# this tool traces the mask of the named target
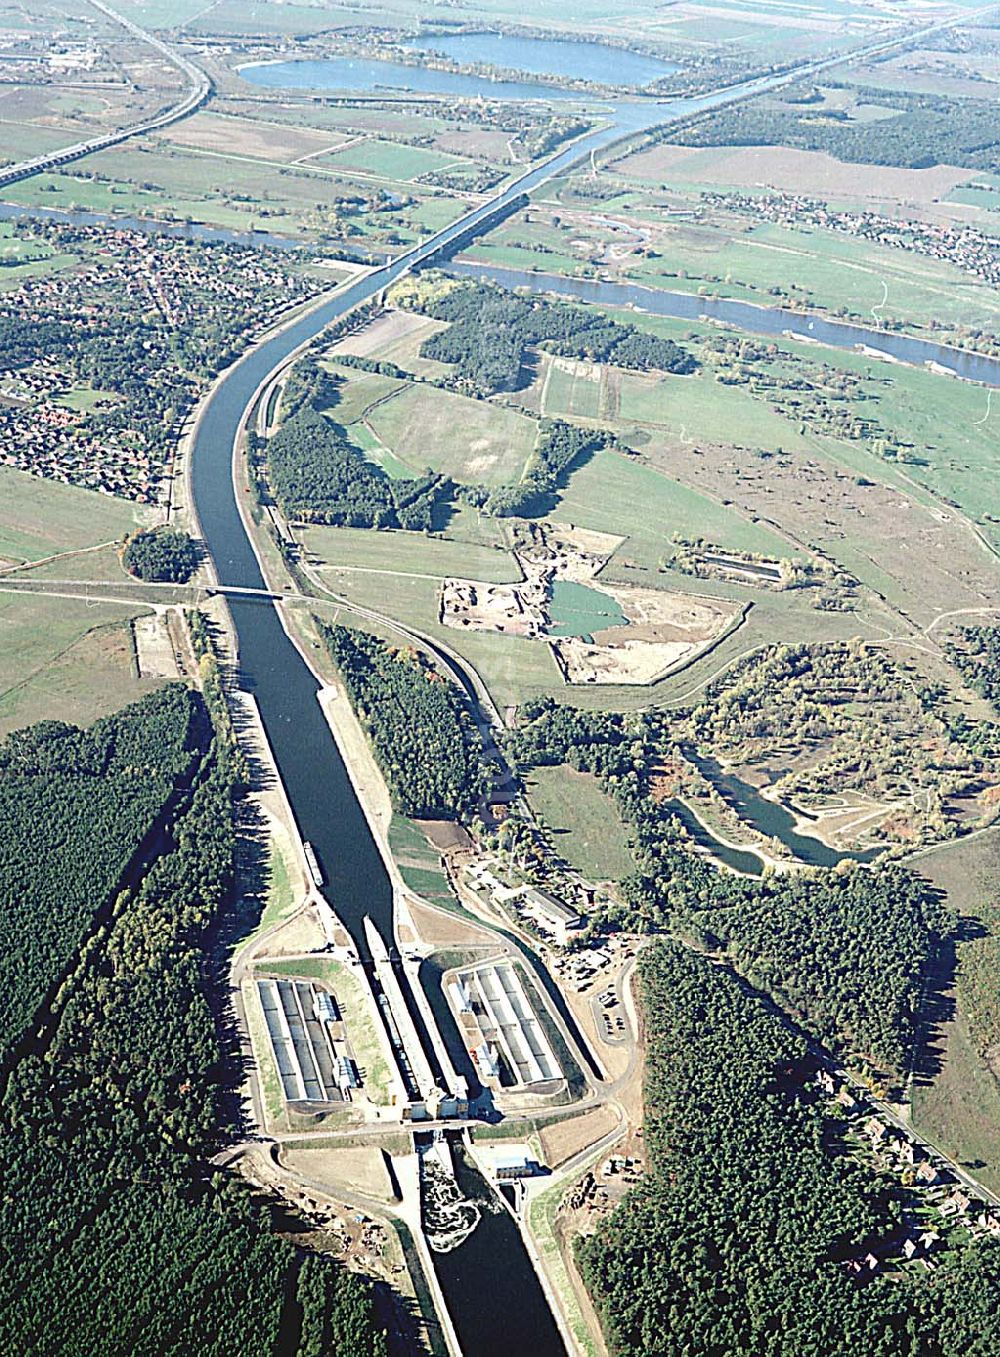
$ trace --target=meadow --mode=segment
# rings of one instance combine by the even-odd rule
[[[18,563],[35,561],[60,552],[76,551],[110,541],[118,541],[145,521],[146,516],[138,506],[113,497],[47,480],[7,467],[0,466],[0,559]]]
[[[503,484],[519,479],[536,440],[536,423],[513,410],[423,385],[410,385],[368,413],[367,422],[380,441],[411,467],[416,476],[428,468],[465,483]]]
[[[160,685],[161,681],[138,678],[129,620],[144,609],[32,595],[0,594],[0,736],[43,719],[57,719],[83,725],[119,709]]]
[[[592,775],[577,772],[565,765],[535,768],[529,776],[527,789],[532,805],[550,832],[555,851],[575,869],[591,880],[620,880],[636,869],[628,846],[626,832],[614,803]]]

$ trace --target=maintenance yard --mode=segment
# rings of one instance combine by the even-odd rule
[[[256,985],[284,1095],[287,1102],[338,1103],[349,1100],[352,1090],[361,1087],[357,1068],[346,1047],[340,1013],[333,995],[308,980],[257,978]]]
[[[552,1082],[563,1078],[563,1073],[514,965],[505,961],[497,961],[458,972],[447,984],[446,989],[460,1030],[475,1059],[483,1081],[494,1086],[515,1087]]]

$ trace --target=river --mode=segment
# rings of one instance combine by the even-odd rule
[[[392,882],[317,700],[318,681],[285,631],[273,603],[233,600],[229,605],[238,640],[240,685],[254,696],[302,836],[313,843],[326,879],[326,891],[364,959],[368,951],[362,925],[368,915],[392,950]],[[233,479],[232,451],[241,419],[263,380],[297,348],[355,305],[369,299],[406,270],[450,242],[504,204],[626,132],[725,101],[734,91],[718,91],[706,97],[665,102],[608,104],[608,122],[507,187],[503,192],[395,262],[357,281],[244,356],[224,375],[206,404],[192,444],[192,486],[200,527],[221,583],[256,588],[264,586],[261,570],[238,510]],[[437,1270],[448,1307],[458,1323],[467,1357],[512,1350],[505,1342],[504,1316],[517,1314],[519,1325],[531,1336],[532,1357],[556,1357],[565,1351],[537,1276],[517,1231],[510,1229],[498,1257],[487,1245],[487,1236],[456,1249]],[[400,966],[397,972],[422,1043],[436,1067],[427,1033]],[[257,68],[257,83],[280,84],[278,67]],[[425,72],[435,76],[435,93],[450,89],[441,72]],[[777,80],[750,81],[740,92],[766,88]],[[365,75],[369,88],[383,68]],[[480,1180],[469,1179],[470,1191],[480,1192]]]

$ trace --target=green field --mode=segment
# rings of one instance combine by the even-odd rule
[[[589,365],[578,364],[571,372],[564,363],[549,362],[542,389],[541,414],[548,416],[566,416],[596,419],[600,413],[601,395],[601,381],[599,372]]]
[[[360,370],[342,367],[331,361],[327,361],[322,365],[338,379],[338,383],[335,402],[322,411],[344,426],[352,425],[362,418],[368,409],[378,401],[403,389],[405,384],[398,379]]]
[[[618,452],[602,451],[570,475],[554,516],[586,528],[621,535],[628,539],[618,554],[654,570],[669,549],[671,536],[700,537],[739,550],[748,550],[779,557],[787,553],[786,541],[759,524],[755,525],[725,507]]]
[[[58,552],[75,551],[104,542],[117,541],[144,521],[142,511],[135,505],[109,496],[47,480],[7,467],[0,467],[0,558],[21,562],[35,561]]]
[[[427,468],[466,483],[505,484],[519,479],[536,439],[536,423],[513,410],[422,385],[409,385],[393,398],[370,412],[367,420],[380,440],[419,475]]]
[[[628,845],[626,832],[613,801],[601,788],[594,776],[577,772],[565,765],[535,768],[529,776],[527,788],[529,801],[550,830],[555,851],[571,866],[592,880],[621,880],[636,869]]]
[[[137,675],[129,619],[145,610],[120,605],[83,603],[75,600],[0,593],[0,736],[43,719],[60,719],[84,726],[162,685],[162,680],[142,680]]]
[[[324,164],[350,172],[371,174],[397,182],[410,182],[427,173],[448,167],[466,165],[466,161],[441,152],[384,140],[370,140],[321,156]]]
[[[343,572],[374,573],[386,576],[407,575],[438,580],[451,575],[498,583],[518,580],[522,576],[510,553],[502,549],[421,533],[311,526],[302,530],[301,537],[308,553]],[[382,584],[385,589],[395,588],[391,579],[383,579]]]

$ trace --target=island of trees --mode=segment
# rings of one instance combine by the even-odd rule
[[[130,573],[143,581],[186,583],[198,567],[200,555],[196,542],[185,531],[160,529],[137,532],[127,539],[122,555],[123,564]]]
[[[398,304],[411,306],[450,325],[424,342],[420,354],[455,366],[455,384],[461,389],[484,395],[517,388],[528,348],[539,345],[559,355],[610,363],[626,368],[688,374],[698,367],[693,355],[673,341],[648,334],[627,323],[613,321],[599,311],[541,297],[525,298],[494,284],[439,280],[433,275],[422,275],[413,288],[397,293]]]

